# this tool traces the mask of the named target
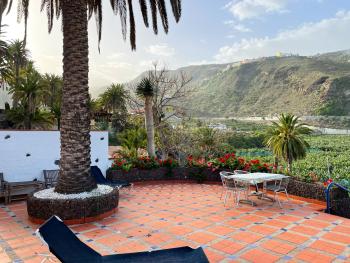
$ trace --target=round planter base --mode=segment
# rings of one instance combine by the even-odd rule
[[[38,198],[33,195],[30,195],[27,200],[27,210],[29,218],[33,223],[41,224],[52,216],[55,215],[61,218],[66,224],[78,224],[96,221],[109,216],[113,214],[118,206],[119,200],[119,193],[118,189],[114,189],[112,192],[82,199],[60,199]]]

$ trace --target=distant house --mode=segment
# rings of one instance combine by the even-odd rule
[[[0,110],[3,109],[5,109],[5,104],[7,103],[11,105],[12,105],[12,97],[9,93],[9,87],[6,82],[4,82],[0,80]]]

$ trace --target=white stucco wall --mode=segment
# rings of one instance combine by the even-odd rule
[[[47,169],[58,169],[58,165],[55,165],[55,160],[60,160],[60,136],[59,131],[22,131],[0,130],[0,172],[4,172],[4,179],[10,182],[23,181],[29,181],[34,179],[43,180],[43,174],[42,170]],[[108,132],[104,131],[93,131],[91,134],[91,165],[98,165],[104,174],[110,163],[108,159]],[[95,162],[97,158],[99,162]]]

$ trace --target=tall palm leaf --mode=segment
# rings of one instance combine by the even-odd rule
[[[91,190],[96,188],[96,184],[90,173],[90,117],[89,108],[88,75],[89,68],[88,61],[88,18],[95,14],[97,25],[99,43],[101,39],[102,19],[102,0],[42,0],[42,10],[46,9],[48,20],[48,26],[49,32],[51,31],[54,17],[62,16],[63,46],[63,85],[61,127],[61,150],[60,173],[59,179],[55,191],[62,193],[78,193]],[[110,0],[111,5],[115,14],[120,16],[123,37],[125,40],[127,33],[127,17],[129,17],[129,37],[132,50],[136,50],[136,31],[132,0]],[[148,26],[148,2],[151,9],[151,14],[154,32],[158,32],[157,20],[157,15],[160,15],[165,32],[168,32],[167,12],[165,7],[164,0],[139,0],[141,11],[145,25]],[[19,4],[18,15],[20,19],[23,15],[25,27],[27,25],[29,0],[19,0]],[[175,20],[178,22],[181,15],[181,0],[170,0]]]
[[[309,134],[313,131],[304,125],[306,124],[299,122],[299,118],[293,115],[289,114],[282,114],[279,118],[279,122],[273,122],[271,127],[268,129],[265,141],[265,143],[272,151],[274,155],[278,158],[283,158],[287,162],[288,166],[288,171],[292,173],[292,164],[294,160],[302,159],[306,157],[306,151],[308,147],[309,149],[309,144],[305,141],[304,136]]]

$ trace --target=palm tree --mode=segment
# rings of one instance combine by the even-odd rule
[[[8,43],[4,40],[4,33],[2,29],[3,27],[1,24],[0,29],[0,79],[1,81],[6,80],[7,80],[10,75],[10,72],[8,62]],[[1,11],[1,6],[0,8],[0,13]]]
[[[54,116],[56,120],[58,131],[60,128],[61,109],[62,94],[62,90],[63,82],[62,77],[54,74],[49,74],[47,73],[42,76],[41,82],[40,84],[42,89],[46,91],[44,95],[43,101],[44,105],[48,107],[50,111]]]
[[[153,112],[153,106],[154,84],[150,78],[143,78],[139,84],[137,85],[136,94],[141,97],[145,100],[144,106],[145,114],[145,122],[147,137],[147,149],[149,156],[154,157],[155,155],[154,129]]]
[[[126,109],[126,105],[127,93],[122,84],[112,84],[105,92],[100,95],[100,100],[103,108],[108,112],[113,113],[111,114],[116,113],[120,111],[125,111]]]
[[[279,122],[273,122],[271,127],[268,129],[267,134],[265,139],[265,143],[272,151],[274,155],[278,158],[283,158],[287,162],[288,168],[288,172],[291,173],[292,171],[292,164],[294,160],[302,159],[306,157],[306,151],[308,147],[309,149],[309,144],[304,140],[303,136],[309,134],[313,131],[304,125],[306,124],[299,122],[299,118],[291,114],[282,114],[279,118]]]
[[[61,193],[78,193],[86,191],[90,191],[96,188],[96,183],[90,173],[90,118],[89,107],[88,74],[89,69],[88,58],[88,19],[94,13],[96,17],[99,42],[101,38],[102,14],[102,0],[42,0],[42,10],[46,7],[48,19],[48,28],[50,33],[52,27],[54,14],[57,18],[62,14],[63,48],[63,87],[61,123],[61,149],[60,174],[55,191]],[[127,16],[129,16],[130,40],[132,50],[136,50],[136,35],[133,2],[132,0],[111,0],[111,5],[115,14],[119,14],[121,20],[122,34],[125,40],[127,31]],[[165,32],[168,32],[168,23],[166,7],[164,0],[149,0],[150,5],[153,29],[156,35],[158,31],[157,20],[157,15],[160,15]],[[25,28],[27,24],[29,0],[20,0],[19,17],[24,16]],[[181,0],[170,0],[173,13],[176,21],[179,21],[181,14]],[[146,27],[148,27],[148,6],[145,0],[139,0],[142,16]],[[2,11],[11,5],[12,0],[2,1]]]
[[[13,85],[17,85],[19,80],[20,70],[22,68],[26,66],[29,60],[29,50],[25,48],[25,44],[23,41],[19,40],[14,40],[9,43],[8,50],[8,57],[9,63],[12,68],[13,72],[14,81]]]
[[[15,100],[20,103],[21,106],[25,112],[24,127],[26,129],[32,129],[31,121],[32,117],[40,106],[42,99],[44,95],[44,90],[40,87],[41,75],[36,70],[31,62],[30,62],[24,70],[22,70],[22,75],[19,79],[17,85],[10,87],[10,92]]]
[[[112,113],[112,126],[116,132],[121,132],[125,127],[127,120],[127,106],[126,108],[127,93],[123,85],[119,84],[112,84],[105,92],[100,95],[100,102],[102,106],[107,112]]]

